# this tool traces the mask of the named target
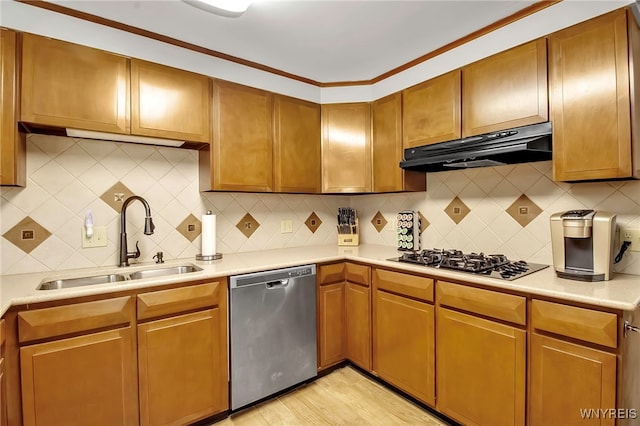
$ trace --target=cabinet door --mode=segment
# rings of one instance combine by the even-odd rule
[[[374,371],[383,379],[431,406],[435,405],[435,396],[434,309],[432,305],[376,290],[374,305],[373,366]]]
[[[465,424],[494,426],[505,425],[525,425],[526,331],[517,328],[439,307],[437,313],[437,407],[440,412]]]
[[[461,134],[461,89],[460,70],[455,70],[402,91],[403,135],[403,145],[405,149],[459,138]]]
[[[127,425],[138,424],[138,396],[135,342],[132,329],[129,327],[22,347],[20,353],[23,418],[24,425],[68,426],[73,425]]]
[[[320,118],[320,105],[305,101],[280,95],[274,95],[274,158],[275,192],[304,193],[317,193],[321,191]]]
[[[17,78],[17,34],[11,30],[0,28],[0,185],[15,185],[24,186],[26,182],[26,145],[24,135],[18,132],[18,103],[19,96]]]
[[[226,320],[218,308],[154,321],[138,325],[138,345],[140,385],[140,425],[175,424],[188,424],[228,409],[228,397],[226,355]]]
[[[319,341],[318,354],[319,370],[337,363],[345,359],[345,320],[344,316],[345,312],[345,287],[343,282],[319,287],[318,302],[318,309]]]
[[[322,179],[323,193],[355,193],[370,192],[372,188],[371,169],[371,149],[370,138],[371,128],[370,107],[369,103],[352,103],[348,104],[322,104]]]
[[[632,175],[628,52],[626,15],[623,9],[552,34],[549,38],[550,70],[550,108],[553,125],[553,171],[554,181],[620,178]]]
[[[574,425],[584,425],[583,410],[598,409],[607,410],[616,407],[616,355],[547,337],[534,333],[531,337],[530,362],[530,391],[529,424],[533,426]],[[614,425],[616,420],[612,417],[592,419],[593,424],[606,425]]]
[[[210,189],[232,191],[269,192],[273,190],[273,154],[272,115],[273,105],[272,94],[266,91],[213,79],[213,146],[209,154],[210,171],[213,181]]]
[[[209,143],[211,137],[211,93],[209,77],[177,69],[135,59],[131,59],[131,134]]]
[[[462,94],[463,104],[462,120],[463,128],[462,133],[463,137],[548,121],[547,74],[547,62],[546,39],[543,38],[505,51],[464,67],[462,71]]]
[[[7,403],[6,390],[5,367],[4,355],[5,355],[5,319],[0,320],[0,426],[4,426],[7,425]]]
[[[399,92],[377,100],[372,103],[372,145],[373,167],[373,192],[422,191],[426,189],[426,173],[404,171],[399,167],[399,163],[403,158],[402,126],[401,93]]]
[[[25,33],[23,34],[22,63],[21,120],[30,123],[115,133],[129,133],[129,63],[125,57],[87,47]]]
[[[366,370],[371,371],[371,321],[370,313],[371,311],[370,288],[353,283],[347,282],[345,288],[346,349],[346,358]]]

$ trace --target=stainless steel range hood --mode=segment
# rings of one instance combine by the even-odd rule
[[[494,166],[519,163],[551,160],[552,154],[551,133],[552,127],[550,122],[537,124],[444,142],[405,149],[404,154],[404,160],[400,162],[400,167],[407,170],[432,172],[465,168]]]

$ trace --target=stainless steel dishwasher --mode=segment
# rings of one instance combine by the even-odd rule
[[[316,328],[316,273],[315,264],[278,270],[234,276],[230,278],[230,356],[231,382],[231,409],[235,410],[316,376],[317,372]]]

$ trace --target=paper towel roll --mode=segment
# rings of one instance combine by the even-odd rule
[[[201,238],[202,246],[202,256],[210,256],[216,254],[216,215],[211,214],[211,211],[207,211],[206,215],[202,215],[202,234]]]

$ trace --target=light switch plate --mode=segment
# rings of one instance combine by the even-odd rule
[[[292,220],[282,220],[281,223],[281,233],[292,233]]]
[[[82,248],[107,247],[107,233],[106,226],[93,226],[93,234],[91,238],[88,238],[86,234],[86,229],[83,225],[82,230]]]

